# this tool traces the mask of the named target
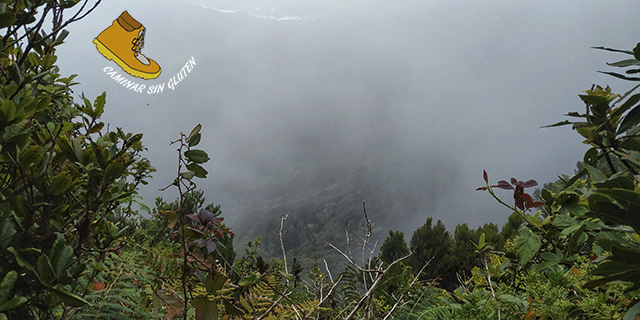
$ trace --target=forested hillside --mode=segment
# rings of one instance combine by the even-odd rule
[[[550,127],[570,125],[589,147],[575,173],[541,187],[534,177],[492,177],[490,172],[477,172],[478,190],[501,204],[510,217],[501,225],[488,223],[474,229],[465,224],[449,227],[429,217],[410,234],[382,227],[389,223],[387,210],[419,210],[403,206],[404,198],[422,196],[385,188],[383,183],[402,178],[420,184],[420,175],[397,177],[392,169],[371,183],[367,167],[345,168],[344,178],[307,176],[303,172],[292,172],[292,184],[318,180],[315,192],[292,202],[290,207],[278,206],[278,189],[265,196],[265,211],[282,213],[279,217],[252,221],[258,227],[231,231],[224,223],[224,211],[197,187],[209,174],[204,165],[212,159],[200,142],[206,140],[201,123],[176,133],[166,156],[176,158],[175,179],[165,189],[177,190],[177,199],[157,199],[153,207],[139,208],[138,190],[156,171],[145,157],[143,133],[129,133],[100,121],[109,100],[106,93],[90,98],[74,94],[75,76],[60,75],[55,50],[65,42],[67,26],[87,16],[95,7],[85,1],[0,1],[0,293],[0,319],[465,319],[639,319],[640,306],[640,93],[636,93],[640,63],[640,43],[631,50],[598,48],[623,59],[609,64],[609,75],[632,82],[632,89],[592,85],[576,99],[585,105]],[[259,232],[273,234],[278,241],[263,244]],[[365,204],[361,199],[370,194],[388,194]],[[388,165],[402,167],[402,161]]]

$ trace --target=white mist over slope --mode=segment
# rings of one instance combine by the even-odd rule
[[[158,170],[151,184],[141,191],[149,205],[157,195],[172,200],[176,192],[158,192],[175,177],[176,154],[169,142],[199,123],[203,125],[202,147],[212,158],[206,165],[211,177],[198,183],[209,200],[220,204],[232,227],[240,229],[262,213],[261,204],[319,198],[321,192],[350,192],[348,186],[377,184],[361,196],[374,203],[387,200],[389,228],[413,231],[431,215],[451,228],[464,221],[473,227],[486,222],[504,223],[509,213],[484,193],[473,191],[482,184],[482,170],[486,168],[492,181],[513,177],[549,182],[559,174],[571,172],[585,149],[578,136],[568,128],[539,129],[544,125],[563,120],[563,114],[583,107],[576,95],[593,84],[612,84],[619,93],[630,86],[595,72],[618,55],[588,49],[600,45],[628,49],[640,41],[638,11],[625,2],[582,1],[579,6],[566,2],[486,1],[477,4],[467,1],[205,1],[128,1],[116,0],[102,3],[87,19],[73,25],[66,45],[59,50],[62,73],[79,73],[77,92],[93,97],[107,90],[106,121],[125,130],[143,133],[148,156]],[[151,83],[168,82],[192,56],[197,64],[176,88],[154,95],[136,93],[121,87],[102,71],[107,66],[116,67],[97,52],[91,41],[125,9],[147,28],[143,53],[160,64],[164,73]]]

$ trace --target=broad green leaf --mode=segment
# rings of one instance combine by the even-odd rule
[[[72,293],[65,290],[56,288],[52,288],[48,289],[64,302],[69,305],[75,307],[80,307],[84,305],[92,305],[87,302],[87,301],[80,297]]]
[[[259,272],[256,271],[256,272],[244,277],[239,280],[238,285],[242,287],[251,286],[256,284],[260,282],[261,277]]]
[[[212,301],[205,297],[201,297],[199,298],[194,298],[193,303],[194,308],[195,306],[196,314],[196,320],[218,320],[217,301]]]
[[[233,316],[240,317],[244,315],[244,312],[240,309],[226,300],[227,299],[224,299],[222,300],[225,308],[225,312],[230,315]]]
[[[187,165],[187,169],[188,169],[193,172],[194,172],[195,176],[199,178],[206,178],[208,172],[198,164],[194,163],[191,163]]]
[[[200,131],[202,127],[201,124],[198,124],[198,125],[194,127],[187,138],[187,141],[190,141],[194,135],[199,134]]]
[[[1,304],[0,305],[0,311],[10,310],[18,307],[28,301],[27,297],[19,296],[18,297],[14,297],[14,298]]]
[[[204,163],[208,161],[209,157],[205,151],[196,149],[194,150],[189,150],[184,153],[184,156],[190,161],[196,163]]]
[[[543,261],[543,262],[537,265],[536,268],[540,270],[542,270],[556,265],[561,261],[563,257],[562,253],[543,252],[539,255]]]
[[[206,279],[206,283],[205,285],[207,292],[211,294],[215,294],[218,290],[222,289],[222,288],[228,279],[224,274],[218,272],[214,274],[210,273],[209,273]]]
[[[608,178],[601,171],[591,165],[585,164],[584,165],[588,172],[593,182],[603,182]]]
[[[41,146],[37,145],[32,145],[22,152],[20,154],[20,164],[24,166],[26,166],[32,163],[39,163],[44,155],[44,150]]]
[[[4,100],[0,106],[0,123],[5,122],[3,123],[8,123],[14,119],[16,114],[16,107],[12,100]]]
[[[617,134],[621,134],[640,123],[640,106],[636,106],[624,117],[618,128]]]
[[[195,172],[191,171],[187,171],[185,172],[181,172],[180,175],[182,177],[185,179],[190,180],[195,176]]]
[[[0,283],[0,303],[7,301],[12,291],[17,280],[17,276],[18,276],[17,272],[15,270],[11,270],[5,275]]]
[[[634,47],[633,52],[634,57],[636,60],[640,60],[640,43],[639,43]]]
[[[626,312],[624,317],[623,320],[636,320],[638,315],[640,315],[640,301],[638,301]]]
[[[96,98],[94,102],[94,107],[96,115],[96,118],[101,116],[102,115],[104,111],[104,107],[106,100],[106,92],[102,91],[104,92]],[[63,30],[63,33],[67,31]]]
[[[479,241],[477,247],[478,250],[482,250],[485,246],[486,242],[485,241],[485,233],[482,233],[479,238]]]
[[[15,15],[11,13],[6,12],[4,13],[0,13],[0,28],[5,28],[10,26],[16,21],[16,17]]]
[[[99,132],[104,126],[104,124],[103,122],[99,122],[90,128],[87,133],[90,134]]]
[[[188,141],[188,146],[191,147],[195,146],[200,143],[201,138],[201,134],[199,133],[197,133],[190,137]]]
[[[49,255],[52,259],[51,263],[54,271],[54,273],[57,279],[61,279],[64,275],[67,265],[70,261],[73,256],[73,250],[71,246],[65,244],[65,238],[60,234],[58,234],[57,238],[52,247],[51,251]]]
[[[65,170],[52,178],[50,186],[51,190],[54,195],[59,195],[67,191],[71,187],[72,183],[72,177],[70,173]]]
[[[54,279],[54,273],[53,268],[48,257],[47,256],[43,254],[38,258],[37,267],[41,282],[46,285],[50,285]]]
[[[519,263],[522,267],[531,260],[537,253],[540,249],[541,245],[541,241],[539,236],[528,229],[522,229],[518,236],[514,239],[515,248],[517,252],[520,259]]]
[[[107,166],[105,170],[105,177],[108,181],[110,180],[117,179],[121,177],[124,171],[124,160],[123,158],[119,158],[114,161],[111,161]]]
[[[11,252],[16,260],[16,262],[19,266],[24,268],[31,272],[34,275],[36,275],[36,271],[32,265],[23,257],[21,253],[27,251],[35,251],[39,253],[39,250],[34,248],[30,248],[17,250],[12,247],[8,247],[7,251]],[[27,250],[29,249],[34,249],[32,250]]]
[[[615,116],[621,115],[639,102],[640,102],[640,94],[635,94],[628,99],[621,105],[619,107],[615,108],[612,114],[612,117],[617,117]],[[620,133],[620,131],[617,132]]]

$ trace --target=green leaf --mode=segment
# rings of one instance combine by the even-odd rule
[[[258,273],[257,271],[253,273],[240,279],[238,283],[239,286],[244,287],[248,286],[252,286],[260,282],[261,277],[259,271]]]
[[[627,50],[622,50],[611,48],[605,47],[599,46],[601,47],[592,47],[592,49],[595,49],[609,51],[621,53],[625,53],[631,55],[635,54],[631,51]]]
[[[640,43],[639,43],[634,47],[633,52],[634,57],[636,60],[640,60]]]
[[[240,317],[244,315],[244,312],[240,309],[226,300],[227,299],[224,299],[222,300],[225,308],[225,312],[230,315],[233,316]]]
[[[17,280],[17,273],[14,269],[5,275],[0,283],[0,303],[6,302],[10,295]]]
[[[625,59],[627,60],[623,60],[611,63],[607,63],[607,65],[617,67],[624,67],[636,65],[640,65],[640,61],[635,59]]]
[[[124,171],[124,160],[123,158],[119,158],[114,161],[108,164],[105,170],[105,178],[108,181],[115,179],[117,179],[121,177]]]
[[[567,124],[572,124],[573,122],[566,120],[550,125],[542,126],[542,128],[556,127],[560,126],[569,125]]]
[[[94,102],[95,116],[96,118],[101,116],[103,114],[104,110],[104,106],[106,102],[106,92],[103,92],[102,94],[97,97],[96,98]],[[63,30],[64,33],[67,30]]]
[[[54,279],[54,273],[53,268],[48,257],[47,256],[43,254],[38,258],[37,267],[41,282],[45,285],[50,285]]]
[[[104,126],[104,124],[103,122],[99,122],[90,128],[87,133],[90,134],[99,132]]]
[[[193,172],[194,172],[195,176],[199,178],[206,178],[206,177],[208,173],[206,170],[199,165],[195,163],[191,163],[187,165],[187,169],[188,169]]]
[[[531,260],[537,253],[540,249],[541,245],[541,241],[539,236],[528,229],[522,229],[519,234],[514,240],[515,248],[517,252],[520,259],[519,263],[522,267]]]
[[[591,165],[585,164],[584,165],[588,172],[593,182],[603,182],[608,178],[601,171]]]
[[[215,294],[218,290],[222,289],[222,288],[228,279],[224,274],[218,272],[214,274],[210,273],[209,273],[207,277],[205,286],[208,293],[213,294]]]
[[[53,270],[55,275],[58,280],[62,279],[65,275],[65,271],[69,262],[70,262],[73,256],[73,250],[71,246],[67,245],[65,247],[65,240],[63,235],[59,234],[52,247],[51,251],[49,255],[51,257]]]
[[[181,171],[180,176],[185,179],[190,180],[195,176],[195,172],[191,171],[185,171],[187,172],[182,172]]]
[[[640,78],[634,77],[630,77],[616,73],[612,72],[597,71],[600,73],[606,74],[611,76],[625,80],[632,81],[640,81]]]
[[[35,251],[39,252],[39,250],[34,248],[30,248],[17,250],[12,247],[7,248],[7,250],[13,254],[15,259],[19,266],[24,268],[31,272],[31,273],[35,275],[36,271],[30,263],[22,256],[21,252],[28,251]],[[32,250],[26,250],[28,249],[34,249]]]
[[[193,305],[196,310],[196,320],[217,320],[218,318],[217,301],[212,301],[205,297],[195,298],[193,301]]]
[[[617,133],[620,134],[626,131],[640,123],[640,106],[636,106],[625,116],[620,124]]]
[[[199,134],[200,131],[202,127],[201,124],[198,124],[198,125],[194,127],[187,138],[187,141],[190,141],[194,135]]]
[[[626,312],[624,317],[623,320],[636,320],[638,315],[640,315],[640,301],[638,301]]]
[[[68,291],[56,288],[50,288],[49,290],[53,293],[64,302],[69,305],[75,307],[80,307],[84,305],[92,305],[87,302],[87,301],[80,297]]]
[[[67,191],[71,187],[72,183],[72,177],[70,173],[65,170],[52,178],[50,186],[51,190],[54,195],[59,195]]]
[[[0,16],[0,28],[5,28],[10,26],[16,21],[16,17],[14,14],[10,13],[1,13]]]
[[[195,146],[200,143],[201,138],[201,134],[199,133],[197,133],[189,138],[188,142],[188,146],[191,147]]]
[[[0,106],[0,123],[5,122],[3,123],[8,123],[14,119],[16,114],[16,107],[12,100],[4,100]]]
[[[209,157],[205,151],[196,149],[194,150],[189,150],[184,153],[184,156],[190,161],[196,163],[204,163],[208,161]]]
[[[44,155],[44,150],[41,146],[37,145],[32,145],[25,150],[20,153],[20,164],[24,166],[26,166],[32,163],[39,163]]]
[[[27,297],[19,296],[1,304],[0,305],[0,311],[10,310],[18,307],[28,301]]]

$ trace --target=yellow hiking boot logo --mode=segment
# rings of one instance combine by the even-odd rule
[[[94,39],[98,51],[109,60],[112,60],[130,75],[144,79],[155,79],[161,74],[161,67],[154,61],[144,56],[141,51],[144,46],[144,38],[146,29],[125,10],[112,24]]]

